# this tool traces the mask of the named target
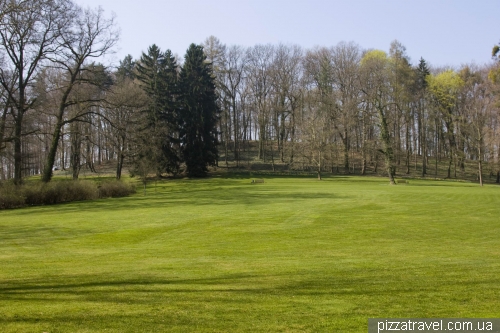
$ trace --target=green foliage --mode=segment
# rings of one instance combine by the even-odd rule
[[[142,84],[143,88],[150,98],[150,103],[148,107],[148,114],[149,124],[151,127],[164,125],[167,126],[174,126],[175,114],[176,107],[175,102],[175,98],[177,94],[177,65],[173,56],[170,50],[163,52],[154,44],[148,48],[148,54],[142,54],[140,61],[136,64],[137,72],[137,77]],[[163,120],[166,124],[160,124]]]
[[[145,116],[145,122],[142,129],[138,132],[139,138],[138,161],[145,159],[152,165],[158,175],[164,172],[177,172],[179,168],[179,162],[178,141],[177,137],[178,129],[178,105],[177,64],[170,50],[163,52],[154,44],[148,50],[147,54],[143,53],[139,62],[136,66],[137,70],[137,77],[140,82],[142,87],[148,96],[150,101]]]
[[[488,78],[492,83],[496,84],[500,83],[500,66],[497,66],[493,68],[488,72]]]
[[[492,50],[492,56],[495,57],[496,57],[500,50],[500,46],[496,45],[495,45]]]
[[[182,104],[179,114],[179,133],[181,145],[182,158],[185,163],[188,175],[192,177],[202,177],[206,175],[208,171],[207,167],[211,165],[215,165],[218,158],[217,122],[219,117],[220,111],[218,104],[211,64],[207,62],[202,46],[191,44],[185,56],[185,61],[180,74],[179,83],[181,95],[180,99]]]
[[[428,75],[426,79],[429,89],[435,100],[440,108],[447,110],[452,109],[456,104],[458,94],[461,88],[464,84],[464,82],[458,73],[452,70],[447,70],[436,75]]]
[[[125,80],[126,78],[130,79],[134,79],[135,77],[136,63],[133,59],[131,55],[129,53],[124,59],[119,61],[119,66],[116,73],[117,79],[120,81]]]
[[[457,317],[498,318],[500,314],[499,265],[500,200],[497,187],[454,182],[413,180],[406,186],[389,187],[384,179],[365,177],[332,177],[320,182],[302,177],[266,177],[264,185],[251,186],[251,177],[162,181],[146,198],[142,196],[21,209],[0,212],[1,332],[366,332],[367,317]]]
[[[417,88],[421,90],[427,88],[428,84],[427,78],[430,74],[430,71],[426,62],[423,58],[421,58],[418,66],[416,69],[416,75],[417,79],[416,80]]]
[[[188,175],[196,177],[205,176],[210,165],[215,165],[218,157],[217,144],[217,122],[220,111],[217,102],[217,98],[211,64],[207,62],[202,47],[192,44],[185,55],[185,62],[177,79],[177,66],[174,58],[168,49],[164,54],[155,44],[148,49],[148,54],[143,54],[137,68],[137,77],[142,83],[143,88],[150,98],[150,103],[147,113],[147,119],[141,135],[142,141],[133,172],[147,177],[148,170],[155,169],[157,175],[166,172],[178,173],[181,162],[185,163]]]
[[[96,93],[109,90],[114,83],[112,78],[109,72],[105,66],[99,63],[92,63],[85,67],[82,76],[87,82],[91,84]]]
[[[386,62],[388,59],[387,53],[381,50],[370,50],[362,57],[361,61],[361,65],[363,66],[367,66],[371,63],[378,62]]]

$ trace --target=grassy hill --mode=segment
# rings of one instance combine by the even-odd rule
[[[407,185],[389,186],[384,178],[341,176],[329,177],[320,182],[307,177],[278,177],[259,175],[265,183],[252,185],[248,174],[224,173],[205,180],[167,180],[148,186],[146,196],[140,191],[132,197],[27,208],[0,212],[0,331],[6,332],[366,332],[369,317],[500,317],[500,188],[461,182],[412,180]]]

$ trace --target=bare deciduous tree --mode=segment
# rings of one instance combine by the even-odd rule
[[[55,124],[42,179],[45,183],[52,179],[52,171],[56,155],[58,144],[63,126],[80,118],[84,115],[80,113],[68,117],[66,112],[69,106],[84,102],[99,102],[100,98],[93,96],[83,97],[73,93],[76,87],[87,84],[96,84],[96,66],[90,62],[108,53],[118,40],[119,33],[115,26],[114,18],[106,18],[102,9],[98,8],[94,10],[90,9],[83,10],[75,8],[75,17],[70,26],[61,27],[58,42],[59,51],[56,55],[50,58],[54,67],[64,73],[64,81],[60,83],[61,98],[58,104]]]
[[[390,89],[390,84],[388,78],[388,59],[386,53],[378,50],[374,50],[366,53],[362,59],[361,64],[362,75],[360,77],[362,81],[361,88],[364,95],[365,102],[372,106],[378,116],[380,131],[380,139],[383,146],[380,150],[384,156],[385,160],[385,165],[390,184],[395,185],[394,176],[395,172],[393,147],[389,127],[389,109],[393,103],[389,97]]]
[[[147,98],[143,90],[131,79],[125,78],[116,84],[109,93],[106,105],[107,117],[113,126],[109,136],[109,140],[114,146],[117,153],[116,179],[120,179],[127,154],[133,154],[133,148],[129,149],[130,146],[136,146],[134,135],[141,121],[141,112],[147,103]]]
[[[253,100],[254,116],[258,127],[259,159],[266,161],[266,147],[269,139],[270,111],[271,113],[269,97],[272,91],[272,83],[270,73],[274,55],[274,47],[271,45],[257,45],[248,50],[248,66],[246,67],[247,83],[252,93]]]
[[[66,29],[73,18],[73,4],[67,0],[42,0],[38,1],[16,1],[10,2],[15,9],[5,11],[0,20],[0,34],[1,56],[4,60],[3,66],[0,67],[0,83],[5,91],[11,108],[11,112],[14,122],[13,140],[14,150],[14,181],[19,184],[22,179],[22,144],[24,116],[34,105],[36,97],[32,92],[32,88],[37,75],[48,58],[59,52],[59,44],[55,42],[60,37],[61,31]]]

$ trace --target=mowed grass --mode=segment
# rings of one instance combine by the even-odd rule
[[[334,177],[321,181],[305,178],[266,178],[264,184],[250,184],[250,178],[227,178],[220,176],[209,179],[165,181],[149,187],[146,196],[140,191],[133,197],[30,208],[0,212],[0,332],[367,332],[367,318],[380,317],[500,317],[500,187],[441,181],[412,181],[407,185],[390,186],[384,178]]]

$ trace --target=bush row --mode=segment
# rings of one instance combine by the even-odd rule
[[[31,183],[20,186],[16,186],[10,183],[0,183],[0,209],[8,209],[36,205],[47,205],[67,202],[98,199],[98,198],[119,197],[126,196],[136,192],[134,186],[118,181],[108,181],[100,183],[89,181],[57,181],[46,184],[42,183]]]

